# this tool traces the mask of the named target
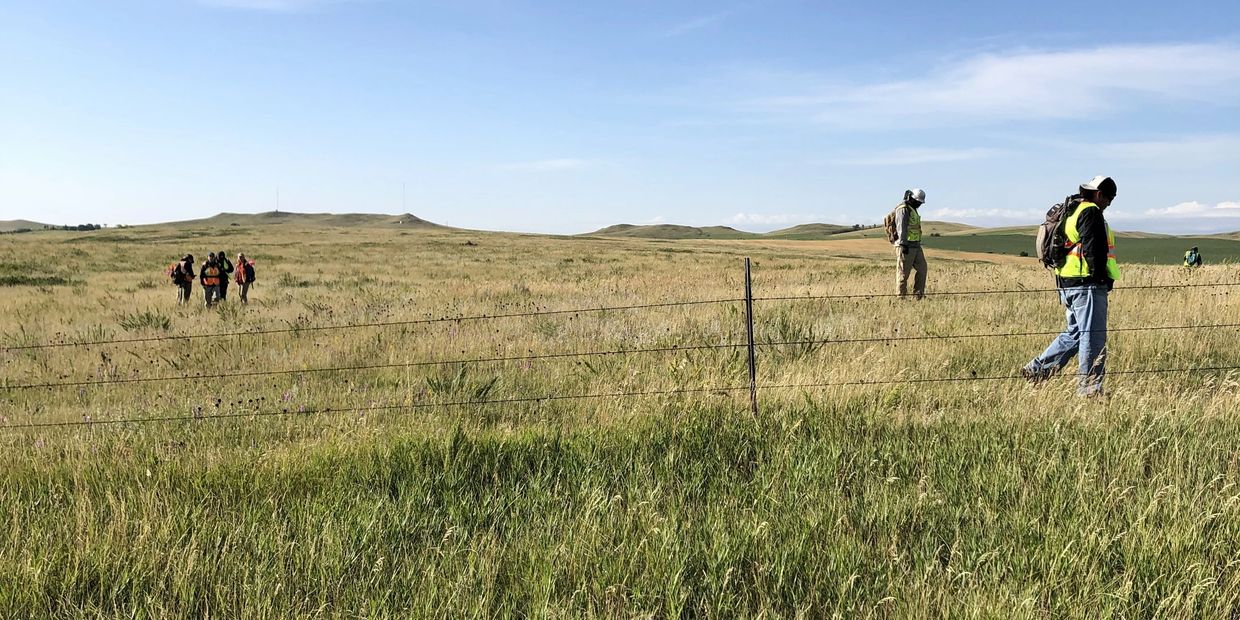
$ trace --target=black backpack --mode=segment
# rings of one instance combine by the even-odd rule
[[[1038,228],[1035,243],[1036,256],[1045,268],[1052,269],[1057,269],[1063,266],[1066,260],[1069,249],[1065,229],[1066,219],[1081,201],[1081,195],[1072,195],[1065,198],[1063,202],[1053,205],[1047,212],[1045,220]]]

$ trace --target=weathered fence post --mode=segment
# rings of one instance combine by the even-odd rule
[[[756,371],[754,336],[753,303],[750,257],[745,257],[745,300],[747,331],[748,357],[748,366],[750,386],[751,413],[756,416],[758,412],[757,398]]]

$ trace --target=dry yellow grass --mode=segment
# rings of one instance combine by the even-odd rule
[[[752,615],[987,616],[1224,615],[1239,601],[1236,438],[1240,383],[1237,372],[1123,374],[1142,369],[1240,365],[1240,328],[1112,333],[1108,399],[1078,400],[1068,377],[1034,388],[1015,381],[905,382],[901,380],[1008,375],[1045,346],[1051,335],[761,346],[758,353],[761,417],[751,420],[744,390],[416,409],[341,410],[458,401],[746,386],[741,348],[323,372],[314,369],[560,353],[743,343],[743,307],[733,303],[1,352],[0,425],[91,420],[92,425],[32,430],[0,429],[0,495],[14,516],[0,532],[0,611],[52,615],[444,615]],[[743,255],[753,257],[756,297],[886,294],[895,289],[890,247],[871,239],[831,242],[606,240],[376,227],[332,228],[290,225],[274,227],[152,227],[88,233],[38,233],[6,237],[0,247],[0,273],[71,283],[0,288],[0,346],[355,324],[741,297]],[[1059,330],[1064,318],[1052,292],[985,296],[934,296],[922,302],[877,298],[756,302],[757,341],[763,343]],[[1240,292],[1235,286],[1115,291],[1110,324],[1116,328],[1240,322]],[[249,306],[177,307],[162,268],[181,255],[221,249],[257,258],[259,279]],[[1026,259],[930,251],[930,290],[1045,289],[1052,283]],[[1127,266],[1123,284],[1236,283],[1240,269]],[[19,384],[156,378],[157,382],[15,390]],[[227,419],[99,426],[112,419],[222,415]],[[772,386],[860,381],[889,383],[787,389]]]

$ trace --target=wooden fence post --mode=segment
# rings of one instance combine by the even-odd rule
[[[748,365],[750,388],[751,411],[754,416],[758,415],[754,334],[753,303],[751,272],[751,262],[749,257],[745,257],[745,300],[747,331],[748,357]]]

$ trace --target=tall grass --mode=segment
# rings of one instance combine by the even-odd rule
[[[760,416],[751,418],[742,394],[733,392],[307,414],[303,410],[745,385],[744,352],[732,349],[222,379],[221,373],[744,341],[743,311],[729,304],[144,343],[0,352],[4,384],[160,376],[157,382],[86,388],[0,391],[0,424],[235,414],[237,418],[25,431],[0,428],[0,502],[9,517],[0,528],[0,616],[410,617],[455,616],[1226,617],[1240,610],[1237,537],[1240,376],[1234,373],[1113,374],[1107,400],[1079,400],[1067,378],[1035,388],[1011,380],[776,389],[774,385],[1007,374],[1039,351],[1051,337],[847,343],[759,348]],[[739,296],[741,255],[753,255],[759,296],[885,292],[894,286],[882,242],[676,242],[628,240],[568,240],[474,233],[290,229],[276,239],[238,230],[228,245],[258,260],[260,275],[249,306],[175,307],[175,288],[124,288],[153,274],[82,270],[101,256],[110,264],[161,266],[198,246],[172,229],[131,228],[116,242],[104,230],[87,242],[52,232],[18,236],[0,251],[0,263],[25,260],[88,280],[78,289],[14,288],[0,298],[0,345],[102,340],[134,333],[211,334],[244,330],[477,315]],[[1052,294],[933,298],[918,304],[888,298],[757,303],[758,342],[973,332],[1056,330],[1064,319]],[[1111,370],[1240,364],[1240,329],[1114,333]],[[1225,287],[1115,292],[1112,326],[1236,322],[1240,296]],[[931,289],[1046,288],[1045,277],[1020,260],[931,252]],[[1126,283],[1235,282],[1237,269],[1218,265],[1195,271],[1129,265]]]

